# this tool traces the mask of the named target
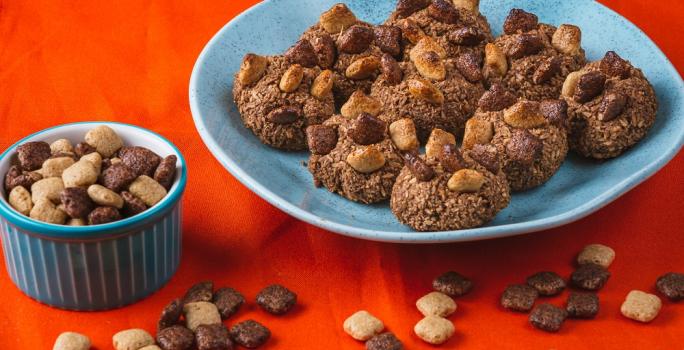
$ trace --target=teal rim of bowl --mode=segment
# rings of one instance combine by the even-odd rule
[[[182,198],[187,182],[187,167],[184,157],[178,148],[165,137],[151,130],[134,125],[120,122],[85,121],[58,125],[31,134],[16,142],[0,155],[0,161],[4,160],[16,147],[30,139],[51,130],[64,127],[83,124],[102,124],[119,125],[137,129],[157,137],[168,145],[176,152],[181,163],[181,173],[175,189],[171,192],[158,204],[138,215],[114,222],[105,224],[88,226],[72,226],[52,224],[40,222],[23,215],[10,207],[6,199],[0,200],[0,215],[21,229],[54,238],[69,239],[96,239],[104,235],[128,232],[149,223],[172,208]]]

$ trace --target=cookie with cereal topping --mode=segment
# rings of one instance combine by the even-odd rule
[[[321,123],[334,114],[334,102],[332,92],[332,71],[322,71],[316,66],[309,68],[300,64],[292,63],[284,56],[272,56],[266,57],[248,53],[244,59],[240,70],[236,75],[233,91],[233,97],[245,126],[249,129],[265,144],[278,149],[295,151],[307,149],[305,130],[307,126]]]
[[[569,105],[568,113],[570,124],[569,136],[570,148],[583,156],[598,159],[606,159],[616,157],[643,139],[655,122],[658,106],[654,89],[641,70],[635,67],[628,61],[623,59],[615,52],[609,51],[602,60],[588,64],[579,71],[568,76],[563,88],[563,98]]]
[[[496,39],[485,48],[485,67],[484,72],[488,84],[500,83],[506,88],[514,92],[520,97],[528,100],[539,101],[558,98],[565,78],[572,72],[579,70],[586,62],[584,51],[581,46],[581,31],[579,27],[568,24],[562,24],[557,28],[550,25],[538,22],[537,16],[519,9],[512,9],[504,22],[504,34]]]

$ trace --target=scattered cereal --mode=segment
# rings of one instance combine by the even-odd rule
[[[142,329],[130,329],[128,330],[120,331],[113,336],[113,345],[116,350],[137,350],[145,346],[152,345],[155,343],[154,339],[149,333]]]
[[[196,302],[200,301],[209,302],[212,300],[213,295],[213,291],[214,285],[212,281],[204,281],[196,284],[190,287],[183,298],[183,302],[187,304],[188,303]]]
[[[657,280],[656,285],[658,291],[669,298],[670,300],[675,301],[684,300],[684,274],[671,272],[662,276]]]
[[[198,350],[231,350],[233,347],[233,343],[231,340],[229,331],[224,324],[220,323],[219,324],[205,325],[199,326],[196,330],[196,342]]]
[[[195,331],[199,325],[221,323],[221,317],[215,305],[209,302],[199,301],[201,302],[193,302],[185,304],[183,308],[187,327],[192,330]]]
[[[647,323],[655,319],[661,309],[662,303],[660,299],[655,295],[636,290],[632,290],[627,296],[621,307],[621,313],[626,317],[638,321]]]
[[[551,296],[556,295],[563,291],[566,286],[566,282],[559,275],[554,272],[545,271],[537,273],[527,278],[527,284],[534,288],[538,291],[540,295],[545,296]]]
[[[403,350],[403,345],[399,339],[393,334],[388,332],[375,336],[366,342],[366,350]]]
[[[599,299],[597,295],[593,293],[585,293],[571,292],[568,298],[566,308],[569,317],[574,318],[594,318],[597,314],[599,310]]]
[[[235,343],[248,348],[256,348],[262,345],[270,338],[271,334],[270,330],[254,320],[247,320],[234,325],[230,330],[230,336]]]
[[[35,141],[33,142],[28,142],[18,146],[16,150],[18,159],[22,169],[29,171],[38,170],[46,160],[51,157],[52,153],[49,144],[39,141]]]
[[[365,310],[359,310],[344,321],[343,328],[347,334],[348,334],[356,340],[365,341],[380,333],[384,328],[383,322]]]
[[[583,264],[591,263],[599,265],[605,268],[609,267],[613,261],[615,257],[615,251],[611,248],[607,246],[599,244],[590,244],[583,248],[583,249],[578,256],[577,259],[578,264],[582,265]]]
[[[57,338],[53,347],[53,350],[86,350],[90,349],[91,343],[90,339],[86,336],[78,333],[72,332],[62,332]]]
[[[576,287],[588,290],[598,290],[603,287],[610,276],[610,272],[600,265],[590,263],[579,266],[571,275],[571,281]]]
[[[563,309],[553,305],[544,303],[536,306],[532,311],[529,318],[530,323],[537,328],[549,332],[558,332],[567,316],[567,312]]]
[[[194,342],[195,334],[188,328],[178,325],[174,325],[158,331],[157,338],[157,342],[162,349],[167,350],[186,350],[191,348]]]
[[[502,306],[507,309],[523,312],[527,312],[531,310],[539,294],[537,290],[527,285],[511,285],[506,288],[500,300]]]
[[[69,140],[65,139],[59,139],[50,144],[51,153],[54,155],[54,154],[65,153],[72,153],[75,151],[74,150],[73,146]]]
[[[88,221],[89,225],[95,225],[104,224],[120,220],[121,218],[119,211],[115,208],[111,207],[96,207],[88,216]]]
[[[444,343],[454,334],[455,330],[453,323],[445,318],[430,315],[424,318],[417,323],[414,328],[416,335],[426,342],[435,345],[439,345]]]
[[[34,205],[29,214],[29,216],[33,219],[47,223],[58,224],[60,225],[65,223],[68,215],[61,210],[56,207],[54,203],[47,199],[40,199],[34,203]]]
[[[58,157],[56,158],[51,158],[46,160],[43,164],[40,172],[44,178],[56,177],[58,178],[62,176],[63,171],[75,163],[75,159],[68,157]]]
[[[158,331],[159,331],[177,324],[182,314],[183,310],[183,303],[181,299],[178,298],[173,300],[168,304],[164,308],[161,313],[158,323]]]
[[[443,293],[434,291],[424,296],[417,300],[416,305],[419,311],[425,316],[433,315],[434,316],[447,317],[457,310],[457,305],[451,297]]]
[[[245,302],[244,296],[240,293],[234,289],[230,288],[221,288],[214,292],[212,301],[217,307],[222,318],[226,319],[235,314],[239,309]]]
[[[94,209],[95,205],[88,194],[86,189],[81,187],[70,187],[63,190],[60,195],[60,200],[65,212],[72,218],[82,219],[87,218],[91,211]]]
[[[62,175],[62,179],[65,187],[86,187],[96,183],[99,174],[95,164],[89,161],[84,160],[80,160],[63,171]]]
[[[449,271],[437,277],[433,282],[433,288],[437,291],[441,292],[448,295],[452,297],[457,297],[462,296],[468,293],[472,289],[473,285],[472,281],[458,273],[453,271]]]
[[[266,287],[257,294],[256,303],[267,312],[278,315],[286,313],[296,304],[297,298],[296,294],[288,289],[280,285],[275,284]]]

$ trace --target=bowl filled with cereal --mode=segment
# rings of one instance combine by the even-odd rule
[[[4,181],[0,189],[0,230],[7,271],[15,285],[34,300],[56,307],[75,310],[99,310],[115,308],[134,302],[156,291],[170,279],[179,265],[182,239],[181,202],[187,179],[186,164],[180,152],[171,142],[154,132],[132,125],[109,122],[84,122],[58,126],[35,133],[19,141],[0,155],[0,174]]]

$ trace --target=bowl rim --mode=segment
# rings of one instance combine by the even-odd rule
[[[106,224],[87,226],[71,226],[46,223],[35,220],[18,212],[12,207],[4,196],[0,196],[0,215],[9,222],[24,230],[53,238],[64,239],[83,239],[102,238],[102,235],[132,231],[137,227],[146,225],[155,220],[158,216],[167,212],[182,198],[187,182],[187,164],[181,152],[173,143],[163,136],[146,128],[127,123],[108,121],[82,121],[53,126],[33,133],[17,141],[0,154],[0,164],[9,161],[12,152],[21,144],[46,132],[84,124],[103,125],[114,125],[132,128],[156,138],[171,147],[180,161],[181,173],[170,191],[162,201],[142,213],[122,220]]]

